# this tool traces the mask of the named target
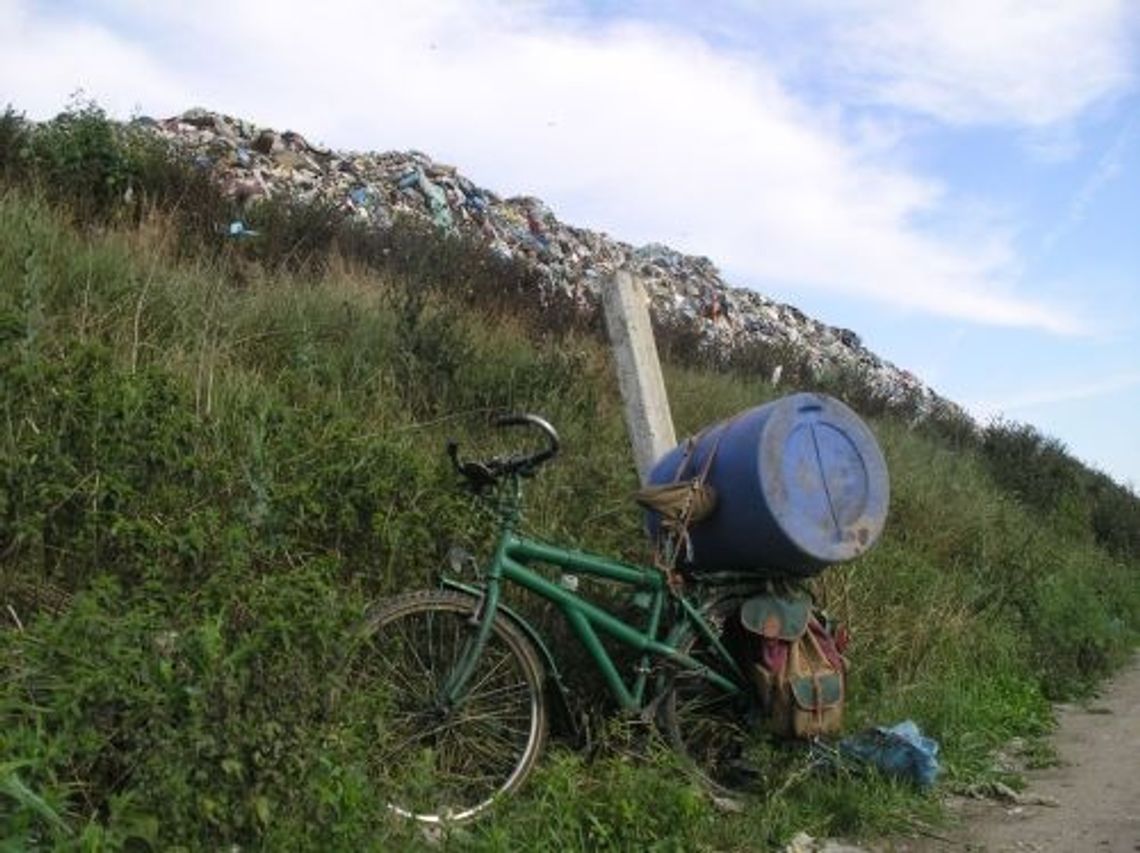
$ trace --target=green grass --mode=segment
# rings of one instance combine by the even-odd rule
[[[127,846],[401,849],[432,846],[420,831],[392,820],[369,788],[352,741],[327,721],[324,704],[342,640],[369,600],[427,584],[451,544],[486,547],[486,522],[457,491],[441,450],[447,437],[484,449],[504,440],[487,427],[488,412],[503,409],[541,411],[564,435],[565,454],[530,485],[529,527],[545,536],[640,561],[649,553],[631,495],[636,483],[607,352],[588,330],[553,331],[531,314],[460,300],[403,272],[381,273],[339,256],[289,272],[240,246],[205,252],[187,250],[177,221],[158,211],[118,224],[84,225],[31,189],[0,189],[0,761],[0,835],[14,846],[113,849]],[[912,718],[941,742],[950,786],[993,777],[991,752],[1014,736],[1038,738],[1050,728],[1049,698],[1081,694],[1125,658],[1140,628],[1140,562],[1118,549],[1104,550],[1094,517],[1044,508],[1001,480],[983,448],[962,447],[884,415],[872,420],[893,476],[891,515],[881,544],[855,564],[829,569],[815,583],[816,593],[854,632],[848,729]],[[877,777],[813,770],[803,749],[760,744],[766,789],[738,814],[723,814],[681,774],[653,734],[620,719],[608,725],[588,756],[556,743],[529,785],[490,817],[443,839],[454,849],[752,849],[785,841],[797,831],[857,836],[900,832],[938,820],[937,800]],[[681,435],[775,396],[773,388],[740,372],[716,372],[675,361],[666,366],[674,417]],[[569,659],[566,666],[582,707],[603,719],[598,686]]]

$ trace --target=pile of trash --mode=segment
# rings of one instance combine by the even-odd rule
[[[599,287],[616,269],[627,268],[641,279],[649,294],[653,311],[670,324],[697,330],[701,344],[722,355],[759,342],[796,351],[813,372],[838,371],[858,373],[876,393],[890,401],[917,403],[920,414],[955,405],[933,393],[912,374],[885,361],[864,348],[855,332],[814,321],[792,306],[778,303],[752,290],[727,286],[709,258],[686,255],[655,242],[637,248],[601,233],[561,223],[540,199],[524,196],[505,199],[460,174],[453,166],[437,163],[418,151],[375,153],[337,151],[311,143],[298,133],[259,127],[247,121],[196,108],[163,120],[139,118],[133,122],[163,137],[212,174],[240,207],[262,198],[287,197],[297,201],[326,203],[377,229],[389,228],[397,215],[423,218],[442,230],[480,239],[492,252],[532,264],[546,287],[560,290],[587,311],[599,304]]]

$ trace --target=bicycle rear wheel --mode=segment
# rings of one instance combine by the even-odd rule
[[[733,695],[692,670],[678,669],[669,674],[659,709],[659,727],[690,773],[706,788],[715,794],[725,796],[744,792],[755,785],[757,775],[747,760],[746,749],[752,733],[749,718],[752,711],[750,690],[746,685],[743,694]],[[724,663],[712,646],[691,626],[678,645],[678,650],[717,671],[724,671]],[[727,600],[716,605],[704,616],[730,650],[732,641],[731,618],[739,604],[738,600]]]
[[[388,600],[366,619],[356,634],[339,683],[336,705],[339,718],[357,735],[366,772],[386,793],[388,807],[399,815],[425,823],[458,822],[473,818],[489,807],[496,797],[517,789],[531,771],[545,743],[548,729],[548,712],[543,690],[544,671],[532,645],[506,617],[497,614],[485,647],[474,668],[462,698],[450,706],[442,700],[442,687],[475,636],[475,598],[452,591],[423,591]]]

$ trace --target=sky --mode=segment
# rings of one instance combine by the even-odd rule
[[[0,0],[0,99],[34,119],[50,118],[80,90],[114,117],[166,117],[198,105],[348,150],[421,150],[503,195],[538,195],[562,221],[634,243],[658,242],[713,259],[729,282],[796,306],[820,320],[857,331],[869,348],[987,421],[995,416],[1031,424],[1118,481],[1140,487],[1140,5],[1130,0],[633,0],[324,0],[320,4],[262,0],[157,3],[152,0]]]

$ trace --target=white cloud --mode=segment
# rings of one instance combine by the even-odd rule
[[[1064,383],[1051,382],[1048,386],[1027,389],[1023,388],[997,398],[976,401],[968,406],[982,420],[999,415],[1112,395],[1140,386],[1140,371],[1130,371],[1101,377]]]
[[[1127,0],[850,0],[838,2],[812,3],[815,10],[826,10],[823,22],[831,49],[820,58],[849,81],[856,81],[857,92],[866,100],[913,110],[953,124],[993,123],[1040,127],[1070,120],[1095,103],[1121,94],[1135,85],[1136,5]]]
[[[1127,155],[1135,139],[1137,126],[1135,118],[1127,122],[1117,134],[1108,148],[1100,157],[1094,169],[1074,195],[1064,219],[1048,232],[1042,240],[1043,247],[1047,251],[1053,248],[1056,243],[1083,223],[1097,197],[1104,189],[1121,175],[1127,162]]]
[[[4,79],[20,81],[17,106],[36,107],[80,85],[112,107],[139,102],[148,113],[164,115],[196,103],[276,126],[288,126],[340,148],[421,148],[498,191],[541,195],[562,218],[636,242],[657,240],[706,255],[755,283],[833,289],[915,310],[981,322],[1069,333],[1081,330],[1072,312],[1017,292],[1018,263],[1010,238],[999,229],[984,239],[960,240],[937,234],[928,223],[950,217],[955,203],[944,187],[890,162],[891,142],[868,128],[853,137],[831,115],[812,112],[786,89],[772,69],[754,57],[719,54],[699,39],[648,25],[628,24],[591,28],[550,17],[541,4],[510,5],[481,0],[426,3],[329,0],[317,8],[292,9],[282,2],[202,0],[190,6],[123,0],[108,5],[116,20],[134,21],[135,33],[94,23],[68,22],[28,12],[29,5],[0,0],[0,70]]]
[[[0,0],[0,104],[11,102],[12,106],[35,117],[47,117],[61,110],[69,98],[81,89],[86,96],[97,98],[103,107],[117,114],[127,114],[138,104],[159,100],[177,90],[178,85],[159,59],[145,49],[92,22],[35,13],[30,5],[19,0]]]

